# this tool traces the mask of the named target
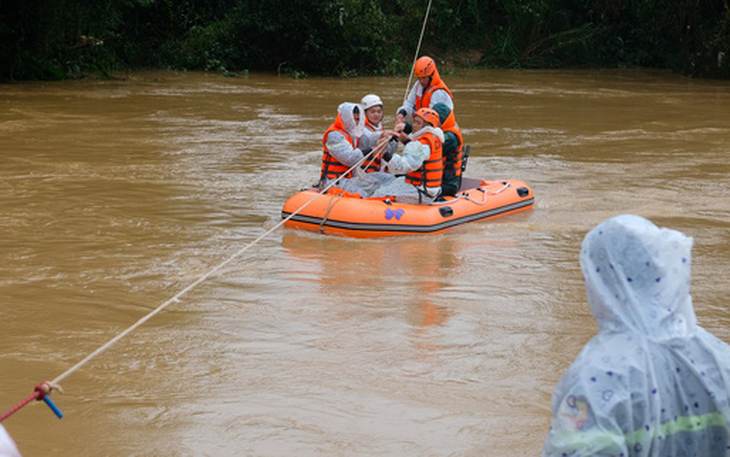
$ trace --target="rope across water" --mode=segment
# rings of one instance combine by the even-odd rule
[[[178,302],[181,297],[199,285],[257,244],[303,210],[332,187],[339,183],[343,176],[348,174],[361,165],[367,159],[378,152],[377,146],[356,163],[342,175],[331,182],[306,203],[257,238],[211,269],[196,280],[123,331],[101,346],[51,381],[40,384],[31,395],[0,416],[0,422],[6,419],[33,400],[43,400],[55,390],[60,390],[59,384],[73,373],[77,371],[156,315],[172,304]]]
[[[6,419],[26,405],[34,400],[46,400],[48,404],[60,418],[60,413],[48,397],[55,390],[60,390],[59,383],[81,368],[156,315],[172,304],[178,302],[181,297],[196,287],[257,244],[300,212],[338,183],[343,177],[359,167],[363,162],[379,153],[388,141],[382,140],[371,152],[367,154],[339,177],[335,179],[310,200],[253,241],[239,250],[231,256],[214,267],[172,297],[144,316],[132,325],[101,346],[51,381],[39,384],[31,395],[0,416],[0,423]],[[413,68],[419,54],[431,6],[433,0],[429,0],[420,35],[404,98],[406,101],[413,74]]]

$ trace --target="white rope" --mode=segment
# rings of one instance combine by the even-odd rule
[[[63,380],[109,348],[173,303],[179,302],[179,298],[206,280],[266,237],[284,224],[308,206],[341,180],[344,176],[348,174],[358,167],[377,150],[375,149],[361,159],[343,174],[336,178],[319,193],[310,200],[256,239],[222,262],[201,276],[195,281],[186,287],[171,298],[143,317],[131,326],[94,351],[69,369],[57,377],[49,383],[52,389],[58,389],[58,384]]]
[[[427,9],[422,26],[421,30],[418,44],[409,76],[404,97],[404,102],[406,101],[408,96],[412,78],[414,71],[414,67],[417,60],[425,30],[427,21],[429,14],[432,2],[432,0],[429,0]]]

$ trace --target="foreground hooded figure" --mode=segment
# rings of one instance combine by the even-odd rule
[[[19,457],[21,456],[14,442],[10,436],[2,425],[0,425],[0,457]]]
[[[692,239],[677,231],[657,227],[649,221],[636,216],[626,215],[610,219],[590,231],[583,242],[580,260],[590,307],[600,331],[584,348],[557,385],[552,398],[552,425],[543,450],[543,456],[639,456],[664,457],[695,456],[699,457],[730,456],[730,347],[697,324],[690,293],[690,274]]]

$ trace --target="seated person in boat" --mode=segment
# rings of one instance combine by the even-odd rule
[[[431,57],[423,56],[417,60],[414,66],[414,74],[418,80],[414,85],[403,105],[396,112],[396,124],[401,124],[408,118],[412,118],[416,111],[422,108],[431,108],[438,103],[444,103],[449,109],[454,110],[453,97],[450,90],[443,81],[440,76],[435,63]]]
[[[444,134],[443,153],[444,168],[442,182],[442,194],[445,196],[454,196],[460,189],[462,177],[463,139],[460,129],[454,118],[453,111],[446,105],[442,103],[437,103],[432,107],[439,115],[440,123],[440,127]]]
[[[392,132],[384,132],[382,123],[383,117],[383,103],[379,96],[374,94],[368,94],[362,98],[360,104],[363,109],[365,114],[364,131],[362,136],[359,141],[359,146],[362,150],[366,150],[378,147],[378,143],[389,138]],[[369,173],[381,170],[381,154],[378,153],[365,160],[362,168]],[[392,154],[397,148],[397,142],[388,143],[387,150]]]
[[[401,155],[387,153],[383,154],[384,171],[392,175],[406,175],[388,180],[375,190],[372,196],[379,197],[394,196],[397,201],[405,203],[431,203],[441,195],[441,188],[443,171],[442,144],[445,136],[439,127],[439,117],[437,112],[429,108],[420,108],[414,115],[413,131],[410,135],[402,131],[398,131],[398,138],[405,145]]]
[[[345,179],[353,177],[352,172],[347,172],[351,167],[363,159],[371,150],[364,150],[359,148],[359,141],[364,131],[364,116],[361,116],[361,108],[359,104],[344,102],[338,108],[338,112],[335,122],[329,126],[323,137],[323,154],[319,186],[323,188],[329,185],[334,179],[341,178],[338,185],[342,185]]]
[[[323,154],[319,188],[329,187],[333,180],[338,180],[336,186],[346,193],[357,194],[364,197],[370,195],[374,189],[380,186],[383,178],[365,179],[361,176],[365,175],[359,167],[354,169],[354,173],[347,171],[373,151],[373,147],[365,145],[370,139],[363,141],[364,135],[364,122],[365,116],[361,115],[362,109],[359,104],[343,103],[338,107],[338,114],[334,123],[328,128],[323,137]],[[374,135],[375,138],[396,136],[396,132],[385,132]],[[378,154],[386,149],[384,142],[389,140],[376,144]],[[386,146],[392,153],[397,147],[397,142]],[[366,158],[362,166],[367,166]],[[373,172],[378,170],[373,169],[368,171]]]

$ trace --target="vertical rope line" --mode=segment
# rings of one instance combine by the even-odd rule
[[[413,64],[411,65],[411,69],[403,101],[405,102],[408,96],[412,78],[414,71],[414,67],[417,60],[425,30],[429,13],[431,8],[432,0],[429,0],[427,9],[422,26],[418,43],[415,55],[414,54]]]

